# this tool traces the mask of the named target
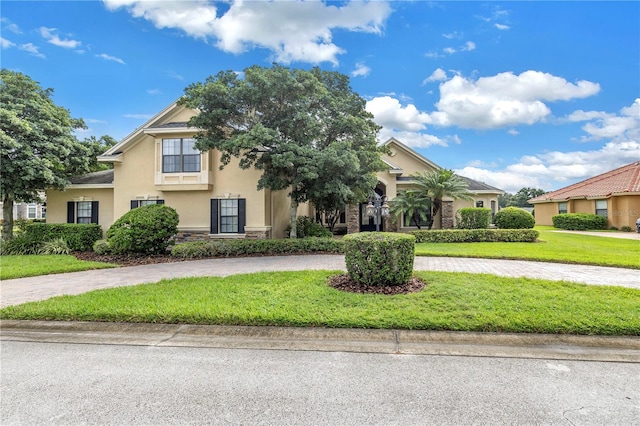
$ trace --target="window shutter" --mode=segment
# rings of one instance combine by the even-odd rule
[[[137,208],[139,206],[139,202],[136,200],[131,200],[130,204],[130,208],[133,209]]]
[[[238,233],[245,233],[246,215],[246,199],[238,199]]]
[[[67,223],[75,223],[75,202],[71,201],[67,203]]]
[[[91,204],[91,223],[98,224],[98,205],[99,205],[98,201],[92,201]]]
[[[219,200],[217,199],[211,199],[210,201],[211,205],[210,228],[210,233],[213,234],[218,234],[218,215],[219,210],[218,208],[219,204]]]

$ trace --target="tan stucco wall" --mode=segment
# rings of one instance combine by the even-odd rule
[[[46,191],[47,207],[47,223],[67,223],[67,203],[70,201],[80,201],[81,197],[85,201],[98,201],[98,221],[104,233],[114,221],[113,212],[113,188],[69,189],[62,191],[50,190]]]
[[[542,225],[553,226],[552,217],[558,214],[558,207],[557,203],[537,203],[534,207],[535,225]]]

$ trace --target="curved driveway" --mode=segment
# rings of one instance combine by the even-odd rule
[[[345,270],[344,255],[307,255],[303,256],[286,256],[210,259],[97,270],[6,280],[0,282],[0,307],[32,301],[42,300],[55,296],[66,294],[78,294],[98,289],[157,282],[162,279],[196,276],[227,276],[232,274],[271,271],[323,270]],[[414,270],[423,270],[480,273],[492,274],[501,276],[537,278],[551,280],[561,280],[589,284],[622,286],[640,289],[640,271],[636,270],[619,268],[494,259],[450,258],[445,257],[415,257]]]

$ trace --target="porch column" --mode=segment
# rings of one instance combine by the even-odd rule
[[[360,231],[359,204],[352,205],[347,206],[346,212],[347,232],[349,234],[356,233]]]
[[[443,201],[442,206],[441,213],[441,217],[442,229],[450,229],[454,228],[454,218],[453,205],[453,201]]]

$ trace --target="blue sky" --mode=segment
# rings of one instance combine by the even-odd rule
[[[1,1],[1,66],[25,73],[45,87],[54,88],[54,101],[85,121],[89,129],[78,133],[79,138],[106,135],[121,139],[178,98],[186,86],[223,70],[239,71],[254,64],[269,66],[273,61],[292,67],[308,68],[316,65],[350,75],[352,88],[367,100],[367,108],[383,128],[379,136],[381,142],[393,136],[439,165],[513,193],[523,187],[535,187],[550,191],[640,159],[640,2],[463,2],[417,2],[171,1],[104,0],[99,1]]]

